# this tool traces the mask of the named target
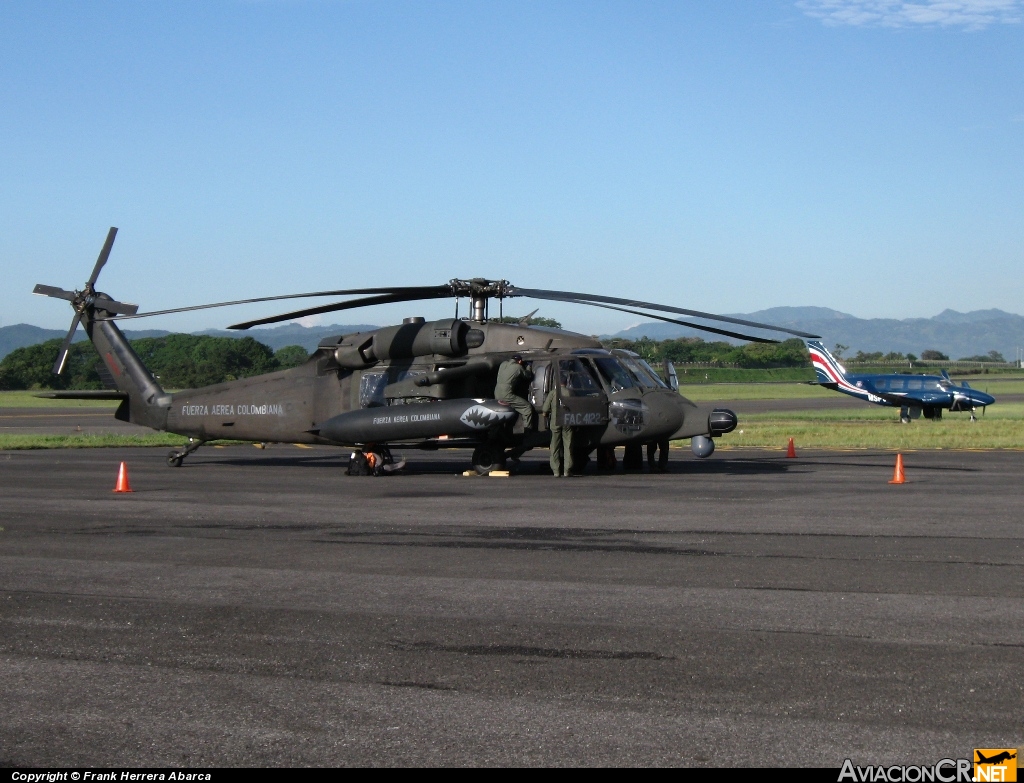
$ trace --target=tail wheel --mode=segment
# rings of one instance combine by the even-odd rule
[[[167,461],[167,465],[170,467],[181,467],[184,457],[180,452],[174,451],[168,452]]]
[[[496,445],[488,444],[484,444],[475,448],[472,458],[473,467],[479,474],[484,475],[493,470],[499,470],[504,468],[505,463],[504,450]]]

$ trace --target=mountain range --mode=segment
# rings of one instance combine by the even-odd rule
[[[1016,359],[1018,347],[1024,346],[1024,317],[997,309],[981,310],[963,313],[948,309],[931,318],[890,319],[862,319],[847,313],[820,307],[779,307],[731,316],[781,326],[821,335],[824,343],[830,348],[838,343],[847,346],[846,357],[860,351],[871,352],[877,351],[921,354],[926,349],[939,350],[953,358],[986,354],[992,350],[998,351],[1008,360]],[[311,352],[325,336],[372,330],[377,326],[365,324],[345,325],[341,324],[307,327],[291,323],[280,326],[242,331],[206,330],[194,334],[239,338],[250,336],[276,350],[287,345],[299,345]],[[64,336],[64,330],[46,329],[25,324],[0,327],[0,359],[16,348]],[[631,339],[646,337],[657,340],[691,337],[713,340],[722,338],[690,328],[659,322],[644,322],[610,336]],[[124,330],[129,339],[162,336],[170,332],[158,330]],[[76,340],[85,339],[84,330],[79,330]]]
[[[238,338],[249,336],[276,350],[289,345],[299,345],[311,352],[324,337],[372,330],[379,327],[365,324],[316,326],[307,327],[291,323],[276,327],[257,329],[246,331],[206,330],[192,333],[198,335]],[[47,329],[26,324],[17,324],[0,328],[0,359],[17,348],[44,342],[51,339],[64,337],[67,330]],[[124,329],[124,333],[130,340],[143,338],[164,336],[172,333],[164,330],[136,330]],[[75,342],[86,339],[84,329],[78,329]]]
[[[931,318],[887,319],[862,319],[847,313],[820,307],[778,307],[745,314],[730,314],[736,317],[791,328],[822,336],[822,342],[829,348],[838,343],[849,347],[844,354],[850,357],[858,351],[871,352],[877,351],[921,354],[926,349],[938,350],[953,358],[986,354],[992,350],[998,351],[1008,360],[1016,359],[1018,347],[1024,346],[1024,317],[997,309],[981,310],[963,313],[948,309]],[[644,337],[659,340],[687,337],[697,337],[708,340],[725,339],[701,331],[662,322],[639,323],[612,336],[633,339]]]

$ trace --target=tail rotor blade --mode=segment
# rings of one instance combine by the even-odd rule
[[[69,353],[69,349],[82,317],[82,314],[76,312],[70,328],[60,348],[57,358],[53,367],[53,374],[59,376],[62,372],[65,366]]]
[[[124,303],[108,299],[99,298],[95,300],[95,308],[116,314],[133,315],[138,311],[139,306],[135,304]]]
[[[33,290],[33,294],[41,295],[50,297],[63,299],[72,302],[76,300],[76,293],[67,291],[59,288],[41,284],[37,284]]]
[[[95,284],[97,280],[101,270],[107,261],[118,230],[116,227],[110,227],[107,237],[98,257],[95,266],[87,284],[87,289],[91,290]]]

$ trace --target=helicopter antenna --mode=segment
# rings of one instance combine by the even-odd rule
[[[524,327],[529,326],[529,322],[532,317],[540,310],[537,308],[525,316],[519,319],[518,325]]]

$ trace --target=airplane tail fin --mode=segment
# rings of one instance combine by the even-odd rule
[[[824,385],[834,385],[841,384],[845,379],[847,370],[828,351],[820,341],[814,340],[807,340],[806,344],[809,352],[811,361],[816,373],[818,383]]]

